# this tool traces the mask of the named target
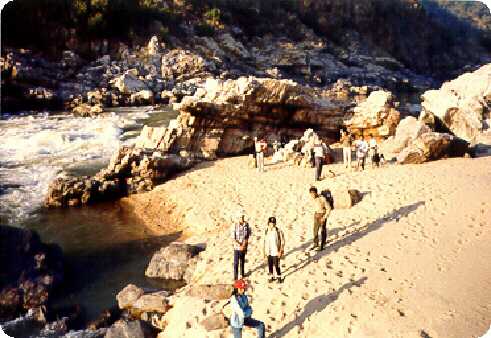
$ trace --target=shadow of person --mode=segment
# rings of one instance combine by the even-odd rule
[[[321,312],[330,304],[337,300],[340,294],[344,291],[352,288],[353,287],[359,287],[364,284],[368,277],[365,276],[356,281],[347,283],[334,292],[318,296],[308,302],[305,306],[302,313],[299,316],[271,334],[268,338],[279,338],[284,336],[292,329],[301,325],[311,316],[317,312]]]
[[[316,261],[328,254],[336,251],[340,248],[351,244],[371,232],[379,229],[387,222],[395,220],[398,221],[401,217],[406,217],[425,203],[423,200],[392,211],[372,222],[360,227],[355,227],[360,222],[356,222],[354,226],[350,226],[348,232],[341,236],[337,236],[335,240],[326,248],[322,251],[317,252],[316,254],[299,261],[286,269],[285,272],[284,277],[287,277],[304,268],[313,261]],[[305,247],[305,243],[299,247]],[[291,250],[296,252],[298,248]]]

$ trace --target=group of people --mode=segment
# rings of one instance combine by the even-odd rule
[[[384,155],[379,153],[378,146],[376,139],[370,134],[367,142],[363,135],[359,135],[359,140],[353,141],[352,135],[342,129],[340,139],[343,150],[343,163],[345,167],[351,169],[351,158],[353,147],[354,145],[357,160],[356,169],[359,170],[364,170],[365,164],[369,164],[373,167],[383,165],[385,161]]]
[[[245,271],[245,263],[249,241],[251,237],[251,229],[246,219],[245,211],[241,210],[231,229],[231,237],[233,241],[234,257],[233,263],[234,277],[234,291],[230,300],[232,311],[230,322],[234,338],[238,338],[242,337],[242,331],[244,326],[252,327],[256,329],[258,338],[264,338],[265,332],[265,327],[263,322],[252,318],[252,309],[250,305],[246,294],[247,284],[244,278],[248,276]],[[262,246],[263,256],[267,262],[268,270],[268,282],[272,282],[283,283],[284,279],[282,276],[280,261],[285,255],[285,237],[275,217],[268,217],[267,226],[265,227]],[[310,187],[309,192],[312,199],[313,225],[313,245],[309,250],[316,250],[320,251],[324,250],[327,240],[327,219],[332,209],[332,204],[324,194],[319,192],[316,187]]]

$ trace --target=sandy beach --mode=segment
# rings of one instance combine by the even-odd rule
[[[264,174],[247,168],[247,157],[235,157],[202,164],[147,193],[132,196],[125,200],[149,226],[167,231],[169,221],[182,230],[189,243],[207,243],[193,278],[195,284],[232,283],[232,246],[229,236],[230,218],[240,206],[246,210],[253,231],[246,265],[252,289],[254,316],[266,323],[267,337],[443,337],[447,338],[480,337],[488,330],[491,320],[491,252],[490,243],[491,158],[464,159],[459,158],[436,161],[421,165],[392,166],[360,172],[348,172],[340,164],[324,167],[324,174],[330,169],[337,175],[314,184],[321,189],[359,189],[363,194],[363,200],[350,209],[333,210],[328,220],[328,246],[323,252],[308,252],[312,237],[312,217],[308,189],[313,183],[313,169],[304,169],[281,164],[267,166]],[[209,302],[185,296],[187,286],[173,298],[174,308],[166,314],[167,328],[159,337],[228,337],[228,331],[207,332],[198,324],[206,315],[220,311],[224,302]],[[260,250],[268,216],[276,216],[286,236],[286,256],[281,262],[285,281],[282,285],[268,283],[265,263]],[[255,333],[247,329],[243,337],[253,337]]]

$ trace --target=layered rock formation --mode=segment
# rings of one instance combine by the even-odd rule
[[[422,97],[422,107],[421,118],[427,120],[434,120],[440,127],[448,130],[458,137],[467,141],[472,142],[481,133],[491,127],[491,64],[488,64],[473,72],[464,74],[453,80],[445,83],[437,90],[430,90],[425,92]]]
[[[196,256],[200,250],[199,248],[183,243],[179,243],[175,242],[163,248],[154,254],[145,272],[146,277],[156,277],[171,280],[183,280],[193,272],[189,269],[193,269],[194,262],[197,258]]]
[[[365,101],[361,102],[358,106],[354,108],[354,113],[350,120],[345,121],[345,124],[354,135],[360,134],[367,135],[372,135],[377,138],[386,137],[393,135],[400,119],[400,114],[395,108],[395,102],[394,97],[391,92],[379,90],[371,93]]]

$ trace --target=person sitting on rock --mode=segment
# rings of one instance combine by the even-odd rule
[[[265,338],[265,326],[263,322],[252,318],[252,310],[247,296],[245,292],[248,286],[245,280],[240,279],[235,281],[234,286],[234,291],[230,300],[232,311],[230,318],[230,324],[234,338],[242,338],[242,331],[244,326],[251,327],[256,329],[258,338]]]
[[[268,274],[269,278],[269,282],[274,282],[276,279],[279,284],[283,282],[281,275],[280,260],[284,253],[284,249],[285,241],[284,233],[276,226],[276,217],[270,217],[268,220],[268,225],[265,232],[263,250],[263,254],[265,258],[267,258],[269,272]],[[275,273],[276,270],[277,280],[274,271]]]
[[[250,229],[249,225],[245,220],[245,212],[241,210],[238,214],[239,221],[233,223],[232,230],[232,237],[234,241],[234,280],[237,280],[239,275],[239,267],[240,269],[240,276],[245,277],[245,258],[247,251],[248,244],[248,240],[250,235]]]
[[[327,218],[331,211],[331,207],[325,197],[318,193],[317,187],[312,187],[308,190],[314,202],[314,213],[313,236],[313,246],[311,249],[323,250],[326,243],[327,237]],[[321,231],[321,237],[320,248],[319,245],[319,240],[318,236],[319,228]]]

